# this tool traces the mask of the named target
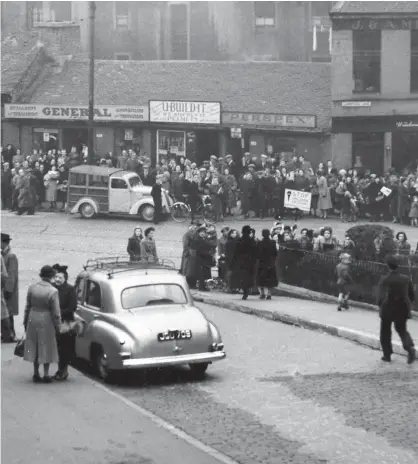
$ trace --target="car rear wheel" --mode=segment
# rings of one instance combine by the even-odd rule
[[[90,219],[94,217],[96,213],[95,212],[94,207],[89,203],[84,203],[80,206],[79,211],[80,213],[83,218]]]
[[[105,382],[110,383],[114,382],[115,378],[115,371],[110,370],[108,367],[108,362],[107,357],[103,350],[101,346],[96,346],[92,351],[92,362],[96,375]]]
[[[204,378],[206,372],[209,364],[207,363],[199,363],[195,364],[190,364],[189,366],[191,370],[193,377],[200,379]]]
[[[139,214],[144,221],[148,222],[152,222],[154,218],[154,213],[155,209],[153,205],[149,204],[146,204],[141,207],[139,211]]]

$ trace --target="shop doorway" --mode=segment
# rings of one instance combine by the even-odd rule
[[[405,169],[409,172],[415,172],[418,165],[418,132],[392,132],[392,165],[398,173],[402,173]]]
[[[218,134],[216,131],[202,130],[197,130],[196,133],[196,164],[201,165],[205,160],[209,160],[210,156],[214,155],[218,157],[219,151],[219,145]]]
[[[384,168],[384,132],[372,132],[368,133],[352,133],[352,145],[353,167],[359,157],[364,169],[369,171],[377,175],[382,175]]]
[[[68,154],[70,152],[72,147],[75,146],[80,154],[81,153],[83,144],[88,145],[88,128],[64,128],[63,131],[63,140],[62,147],[67,150]]]

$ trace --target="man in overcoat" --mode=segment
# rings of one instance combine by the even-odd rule
[[[381,319],[380,334],[380,338],[383,354],[382,360],[390,363],[393,352],[391,339],[392,323],[394,323],[395,329],[402,341],[403,347],[408,354],[408,364],[412,364],[416,358],[416,353],[413,341],[407,329],[407,321],[411,316],[411,306],[415,299],[414,291],[412,281],[406,276],[399,273],[398,268],[398,259],[394,256],[389,256],[386,261],[387,265],[389,269],[389,273],[381,278],[378,287],[378,305],[380,309],[379,313]]]
[[[4,286],[3,292],[9,313],[9,324],[11,335],[11,341],[14,341],[16,335],[14,327],[14,316],[19,315],[19,292],[18,269],[18,260],[15,254],[11,250],[10,245],[11,237],[7,234],[1,233],[1,253],[6,267],[7,275]]]

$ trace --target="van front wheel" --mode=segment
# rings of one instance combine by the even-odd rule
[[[155,209],[153,205],[149,204],[146,204],[141,207],[139,211],[139,214],[142,219],[147,222],[152,222],[154,218],[154,213]]]
[[[94,207],[89,203],[84,203],[80,206],[79,211],[82,217],[86,219],[90,219],[94,217],[96,213],[95,212]]]

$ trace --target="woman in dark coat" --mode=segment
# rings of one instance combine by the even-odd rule
[[[225,254],[225,279],[227,283],[227,291],[234,294],[240,285],[235,273],[232,272],[232,268],[233,260],[235,252],[236,245],[239,238],[239,232],[235,229],[231,229],[228,234],[224,252]]]
[[[56,272],[54,284],[58,291],[59,300],[61,311],[61,323],[75,322],[74,314],[77,308],[77,299],[74,287],[68,283],[68,279],[67,266],[60,266],[59,264],[55,264],[53,268]],[[68,367],[70,362],[73,358],[75,350],[75,336],[71,331],[68,331],[57,334],[58,354],[59,355],[58,370],[54,377],[55,380],[62,381],[68,379]]]
[[[267,228],[262,231],[262,239],[257,244],[257,259],[256,282],[260,292],[260,299],[271,299],[271,288],[278,286],[278,281],[276,271],[276,264],[277,250],[276,243],[270,239],[270,232]]]
[[[211,268],[214,264],[214,261],[212,253],[212,246],[208,241],[206,235],[206,226],[202,226],[197,229],[195,236],[191,239],[190,248],[191,253],[190,258],[188,261],[186,272],[186,278],[194,278],[199,281],[199,290],[203,291],[207,291],[206,284],[207,276],[210,275]]]
[[[197,280],[195,276],[187,277],[187,270],[189,265],[189,261],[194,258],[191,248],[191,244],[194,237],[196,233],[196,231],[199,226],[194,224],[191,224],[188,229],[188,230],[184,235],[182,241],[183,249],[182,256],[181,260],[180,273],[185,276],[188,284],[191,289],[196,288],[196,282]]]
[[[140,243],[143,238],[142,230],[139,226],[134,229],[133,235],[128,239],[127,252],[129,254],[131,262],[140,261],[141,259],[141,250]]]
[[[247,300],[250,290],[254,283],[254,276],[256,256],[257,246],[255,241],[251,237],[252,232],[251,227],[247,225],[242,228],[242,237],[237,242],[232,264],[232,273],[234,277],[236,276],[240,283],[240,287],[243,291],[243,300]]]

